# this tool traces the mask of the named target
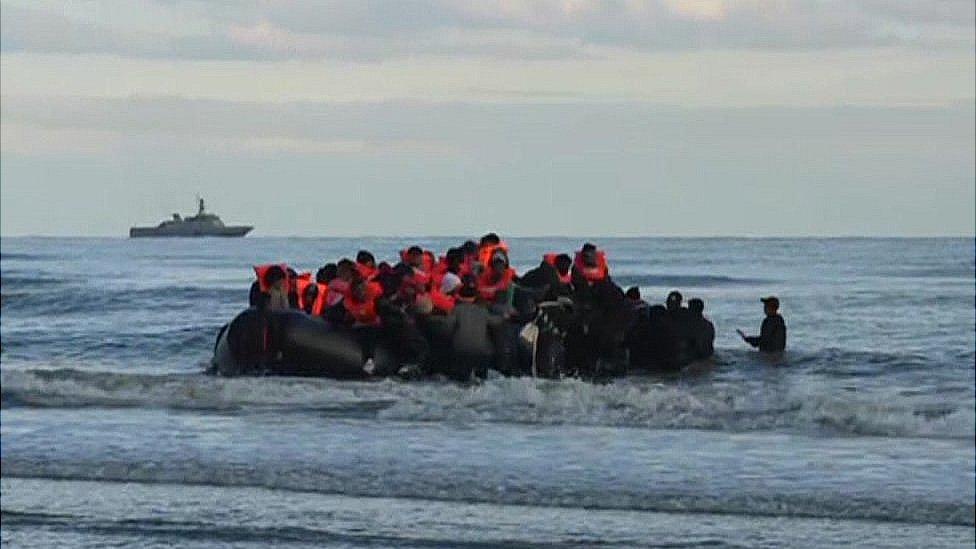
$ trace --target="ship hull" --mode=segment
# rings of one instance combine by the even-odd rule
[[[254,227],[248,226],[227,226],[218,228],[210,227],[134,227],[130,228],[129,234],[130,238],[159,237],[242,237],[249,233]]]

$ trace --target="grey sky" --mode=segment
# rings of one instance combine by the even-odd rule
[[[0,140],[0,230],[4,234],[125,234],[128,225],[154,223],[172,211],[191,211],[193,194],[202,193],[227,222],[254,222],[258,235],[477,234],[491,228],[508,234],[685,235],[892,235],[973,234],[975,197],[974,2],[634,1],[186,2],[2,2],[0,45],[2,133]]]

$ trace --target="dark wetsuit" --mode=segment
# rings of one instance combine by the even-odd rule
[[[700,315],[695,318],[694,341],[693,349],[696,359],[703,359],[711,357],[714,353],[714,345],[715,332],[714,325],[707,319]]]
[[[502,318],[492,314],[484,307],[471,303],[457,303],[457,305],[447,318],[448,327],[451,333],[453,355],[449,370],[451,377],[460,380],[468,380],[472,373],[484,378],[487,369],[492,362],[494,351],[491,331],[496,330],[502,323]]]
[[[761,331],[759,336],[749,336],[745,338],[746,342],[764,352],[776,352],[785,350],[787,332],[785,322],[783,318],[778,314],[767,316],[764,320],[761,327]]]

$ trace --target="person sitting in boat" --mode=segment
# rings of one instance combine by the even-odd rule
[[[362,276],[368,280],[373,280],[378,273],[378,270],[375,258],[372,253],[366,250],[360,250],[356,256],[356,268]]]
[[[507,252],[499,247],[495,247],[487,268],[477,279],[477,291],[482,301],[500,312],[505,312],[510,301],[513,282],[516,276],[515,270],[510,267]]]
[[[573,265],[573,273],[572,273],[574,284],[591,286],[597,283],[609,280],[609,268],[605,253],[597,248],[593,243],[586,242],[576,254]]]
[[[459,273],[462,276],[473,274],[478,274],[478,244],[472,240],[466,240],[460,248],[463,256]]]
[[[473,375],[483,379],[492,363],[495,352],[492,333],[500,327],[503,320],[475,302],[480,292],[472,278],[468,283],[461,287],[458,293],[458,301],[453,311],[447,316],[447,328],[450,334],[452,355],[448,367],[448,376],[460,381],[468,381]]]
[[[375,367],[374,363],[375,349],[381,323],[377,307],[377,301],[383,293],[378,283],[369,281],[357,271],[353,271],[348,291],[344,297],[343,304],[347,314],[345,325],[351,328],[362,348],[363,368],[366,373],[371,375]]]
[[[632,306],[637,315],[638,318],[643,318],[648,315],[650,306],[649,303],[642,299],[639,287],[633,286],[626,290],[625,294],[628,304]]]
[[[330,324],[334,326],[341,326],[345,323],[348,316],[344,302],[349,292],[354,275],[359,275],[354,262],[344,257],[336,265],[335,276],[328,283],[328,295],[322,317]]]
[[[291,308],[289,301],[289,295],[288,266],[283,264],[267,264],[254,267],[256,279],[251,288],[249,299],[250,305],[259,309],[274,310],[285,310]]]
[[[554,301],[563,296],[568,297],[572,295],[571,271],[572,259],[566,254],[549,253],[544,255],[538,267],[527,272],[519,278],[518,282],[521,286],[534,289],[538,302],[549,301]]]

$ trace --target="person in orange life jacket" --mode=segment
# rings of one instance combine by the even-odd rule
[[[478,279],[478,292],[482,300],[490,304],[507,304],[509,300],[511,287],[515,277],[515,271],[509,267],[507,254],[502,250],[496,249],[493,254],[488,268]]]
[[[312,309],[318,295],[318,287],[311,277],[311,273],[306,272],[297,275],[295,280],[298,308],[307,314],[311,314]]]
[[[355,263],[348,259],[344,258],[336,264],[335,277],[328,282],[328,294],[324,310],[322,315],[325,320],[334,326],[340,326],[344,324],[347,318],[347,311],[343,303],[350,289],[350,284],[353,276],[359,274],[355,267]]]
[[[508,251],[508,247],[506,243],[502,242],[499,236],[495,233],[488,233],[481,238],[479,246],[478,259],[481,268],[486,270],[490,268],[490,265],[496,251],[500,250],[504,252],[507,260]]]
[[[353,271],[352,279],[343,303],[347,313],[347,324],[351,327],[362,349],[363,371],[372,376],[375,369],[374,359],[376,342],[380,324],[380,319],[377,308],[377,301],[382,292],[378,284],[369,282],[357,271]]]
[[[571,276],[572,259],[566,254],[555,254],[551,253],[544,256],[539,266],[525,273],[519,280],[520,286],[535,289],[535,299],[540,302],[545,301],[554,301],[561,296],[568,296],[572,295]]]
[[[461,288],[461,270],[464,257],[463,251],[458,248],[452,248],[447,251],[444,262],[445,266],[445,270],[440,279],[439,290],[445,295],[453,295]]]
[[[401,254],[402,261],[414,270],[414,277],[417,283],[421,285],[427,285],[430,281],[430,273],[427,268],[425,256],[423,250],[418,246],[411,246]]]
[[[472,240],[465,241],[460,248],[463,255],[459,272],[462,276],[470,274],[480,274],[475,270],[478,262],[478,245]]]
[[[275,310],[284,310],[290,308],[288,300],[288,287],[287,266],[281,265],[262,265],[254,268],[258,278],[252,286],[249,299],[251,305],[260,309]]]
[[[361,250],[357,253],[356,260],[356,269],[368,280],[373,280],[378,273],[375,257],[368,250]]]
[[[609,269],[604,253],[596,248],[592,243],[585,243],[576,255],[573,266],[573,278],[580,278],[590,285],[603,281],[609,278]]]

